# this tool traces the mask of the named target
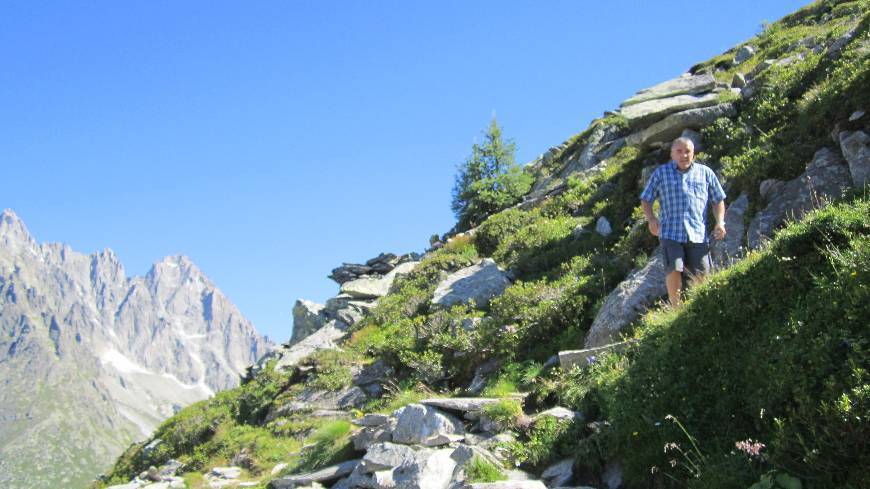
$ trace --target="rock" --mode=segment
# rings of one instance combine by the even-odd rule
[[[372,413],[368,413],[361,418],[351,421],[356,425],[366,427],[377,427],[382,426],[387,424],[390,419],[388,415]]]
[[[866,111],[860,110],[853,112],[848,119],[849,122],[853,122],[858,120],[864,116]]]
[[[210,470],[211,475],[221,478],[226,479],[238,479],[241,475],[241,467],[233,466],[231,467],[216,467]]]
[[[750,79],[754,79],[756,77],[761,73],[765,71],[776,64],[776,60],[772,59],[765,59],[759,63],[750,71],[749,76]]]
[[[276,370],[281,371],[297,365],[301,360],[317,351],[325,349],[338,349],[336,342],[344,338],[347,334],[348,325],[340,321],[333,320],[328,322],[322,327],[313,333],[292,346],[286,347],[276,353],[279,358],[275,366]]]
[[[718,105],[688,110],[672,114],[663,119],[640,131],[633,133],[626,137],[626,144],[634,146],[644,147],[654,142],[668,142],[680,135],[683,130],[690,127],[695,129],[705,127],[721,117],[729,117],[736,114],[736,109],[733,103],[726,103]]]
[[[425,448],[416,452],[413,463],[401,466],[393,470],[392,474],[396,489],[446,489],[451,479],[456,466],[455,461],[450,457],[454,449],[444,449],[436,450]]]
[[[859,22],[858,24],[832,43],[828,48],[827,53],[827,57],[832,60],[838,59],[842,53],[843,48],[850,43],[860,29],[861,25]]]
[[[575,239],[580,239],[583,235],[585,232],[581,224],[579,224],[575,226],[575,227],[572,231],[572,237]]]
[[[541,477],[548,487],[566,487],[573,478],[573,469],[574,461],[573,457],[568,459],[564,459],[550,466],[542,472]]]
[[[704,150],[703,142],[703,138],[701,134],[691,129],[684,129],[680,135],[680,137],[686,138],[692,141],[695,154]],[[670,151],[670,145],[668,145],[667,150]]]
[[[614,352],[618,353],[623,351],[634,342],[632,341],[625,341],[597,347],[580,350],[559,351],[558,358],[560,366],[563,370],[567,371],[575,367],[584,368],[596,362],[602,355],[610,352]]]
[[[357,459],[348,461],[313,472],[305,474],[293,475],[272,480],[268,487],[271,489],[288,489],[309,484],[313,482],[324,482],[338,479],[350,474],[360,464],[361,460]]]
[[[375,444],[370,447],[360,463],[359,470],[361,473],[366,474],[387,469],[391,469],[412,463],[415,459],[414,450],[404,445],[395,444],[386,442]]]
[[[373,272],[372,268],[369,266],[358,264],[345,263],[341,266],[332,270],[332,273],[327,277],[341,284],[356,279],[362,275],[367,275]]]
[[[729,266],[739,259],[743,257],[745,253],[744,242],[745,230],[744,217],[748,209],[749,203],[748,196],[744,193],[729,205],[725,214],[725,223],[726,235],[723,240],[711,240],[711,257],[713,262],[716,267],[725,267]]]
[[[495,372],[497,371],[500,366],[500,361],[493,359],[485,362],[477,367],[473,378],[467,389],[470,394],[477,395],[485,389],[488,378]]]
[[[583,417],[582,413],[558,406],[536,414],[532,419],[534,423],[545,416],[551,416],[563,421],[569,421],[573,422],[575,420],[582,422],[583,421]]]
[[[324,313],[324,306],[304,299],[298,299],[294,305],[293,310],[293,332],[290,343],[295,344],[315,331],[321,328],[326,321],[326,317]]]
[[[465,431],[461,422],[453,416],[441,412],[434,408],[418,404],[410,404],[397,410],[393,414],[397,421],[396,426],[392,434],[392,438],[395,443],[428,445],[431,439],[433,443],[440,443],[444,441],[439,435],[462,435]]]
[[[395,427],[395,420],[390,420],[393,421],[379,426],[367,427],[352,435],[351,439],[356,450],[361,451],[367,450],[375,444],[392,441],[392,432]]]
[[[419,401],[420,404],[463,413],[471,411],[480,411],[487,405],[498,403],[500,400],[496,398],[434,398]]]
[[[661,254],[661,250],[657,249],[650,258],[649,262],[642,268],[634,271],[607,296],[587,334],[584,347],[588,349],[611,344],[619,341],[619,333],[627,326],[636,320],[653,302],[666,295],[664,261]]]
[[[160,482],[163,478],[155,466],[150,466],[147,470],[144,479],[146,479],[155,482]]]
[[[755,50],[752,46],[746,45],[739,49],[735,55],[734,60],[734,65],[740,64],[749,59],[755,54]]]
[[[510,285],[510,281],[505,274],[491,258],[486,258],[479,263],[462,269],[451,274],[439,284],[435,291],[432,302],[444,307],[448,307],[473,300],[478,308],[488,308],[490,299],[500,294]]]
[[[848,163],[854,187],[862,188],[870,182],[870,137],[862,131],[844,131],[839,134],[841,151]]]
[[[620,107],[624,107],[650,100],[685,94],[695,94],[707,92],[716,87],[716,81],[712,74],[707,73],[698,75],[684,74],[677,78],[660,83],[652,87],[644,89],[622,103]]]
[[[744,88],[747,84],[745,76],[741,73],[738,72],[734,74],[731,83],[731,87],[736,88]]]
[[[596,232],[601,235],[605,237],[610,235],[612,231],[611,225],[607,219],[603,216],[598,218],[596,225]]]
[[[767,179],[762,181],[759,187],[759,194],[763,201],[767,202],[771,200],[771,198],[781,190],[786,183],[782,181],[777,179]]]
[[[378,384],[382,383],[389,379],[394,373],[393,369],[387,365],[385,361],[379,359],[364,367],[358,374],[354,375],[352,381],[353,385],[364,386],[377,383]]]
[[[630,127],[637,127],[649,124],[661,119],[670,114],[691,109],[716,105],[719,97],[715,92],[701,95],[679,95],[663,98],[654,99],[623,107],[619,110],[619,114],[626,118]]]
[[[274,466],[270,471],[270,475],[275,476],[277,475],[287,467],[290,465],[287,463],[279,463]]]
[[[138,489],[142,487],[139,483],[135,482],[131,482],[129,483],[109,486],[105,489]]]
[[[382,277],[366,277],[346,282],[341,285],[341,293],[350,295],[356,298],[378,298],[387,294],[392,284],[397,276],[409,273],[415,268],[418,262],[407,262],[397,266],[391,271]]]
[[[502,481],[487,483],[476,483],[468,484],[464,487],[467,489],[546,489],[547,487],[543,482],[536,480],[508,480],[506,481]]]
[[[458,466],[463,466],[476,457],[478,457],[500,468],[502,464],[498,458],[486,449],[476,446],[470,446],[463,444],[454,450],[451,456]]]
[[[510,433],[500,433],[493,436],[487,436],[475,445],[486,450],[493,454],[496,458],[504,464],[508,461],[510,455],[505,448],[506,445],[516,441],[516,439],[514,435]]]
[[[826,147],[816,152],[806,171],[799,177],[786,183],[765,208],[754,217],[750,224],[747,236],[747,243],[750,249],[757,249],[773,236],[774,231],[788,219],[798,220],[811,210],[826,205],[827,200],[838,198],[851,186],[852,180],[849,170],[836,153]]]

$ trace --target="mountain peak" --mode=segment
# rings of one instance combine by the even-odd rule
[[[32,237],[24,223],[12,209],[5,209],[0,216],[0,243],[6,244],[15,243],[21,244],[34,241]]]

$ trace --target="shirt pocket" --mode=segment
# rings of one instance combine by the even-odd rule
[[[692,181],[687,183],[687,189],[690,194],[697,199],[702,200],[706,202],[708,195],[708,188],[706,182],[700,181]]]

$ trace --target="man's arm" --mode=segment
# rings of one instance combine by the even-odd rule
[[[642,209],[647,221],[649,230],[654,236],[659,236],[660,228],[660,224],[658,218],[654,215],[652,202],[651,202],[642,199],[641,204]]]
[[[714,203],[713,206],[713,210],[714,216],[716,220],[716,224],[713,230],[713,238],[719,240],[724,239],[726,232],[724,223],[725,209],[725,203],[724,199]]]

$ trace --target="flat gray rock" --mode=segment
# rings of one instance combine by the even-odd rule
[[[345,462],[310,473],[288,476],[272,480],[269,485],[269,489],[288,489],[309,484],[313,482],[322,482],[335,480],[350,474],[362,460],[358,459]]]
[[[853,183],[856,188],[863,188],[866,184],[870,183],[870,137],[862,131],[848,132],[850,131],[844,131],[839,134],[839,139],[841,150],[848,163]]]
[[[337,342],[347,336],[347,331],[348,325],[340,321],[334,320],[327,323],[319,329],[299,342],[289,347],[285,347],[281,350],[277,351],[275,355],[279,358],[275,366],[276,370],[281,371],[295,366],[303,359],[317,351],[327,349],[338,349]]]
[[[826,147],[816,152],[811,163],[800,177],[785,183],[782,189],[773,197],[768,205],[751,220],[747,235],[747,244],[750,249],[758,249],[767,241],[771,239],[775,231],[789,219],[798,220],[811,210],[825,205],[827,201],[840,197],[852,185],[852,178],[848,167],[836,153]]]
[[[392,469],[403,465],[407,465],[414,462],[415,458],[414,450],[405,445],[384,442],[375,444],[369,447],[366,454],[360,463],[359,472],[366,474],[387,469]]]
[[[543,471],[540,478],[545,482],[548,487],[563,487],[567,486],[573,478],[573,472],[574,458],[567,458],[569,459],[564,459],[550,466]]]
[[[749,59],[755,54],[755,50],[752,46],[746,45],[739,49],[735,55],[734,60],[734,64],[740,64]]]
[[[695,75],[685,74],[678,77],[639,91],[633,96],[621,103],[621,107],[625,107],[650,100],[685,94],[696,94],[710,91],[716,87],[716,81],[712,74],[707,73],[699,75]]]
[[[658,247],[646,265],[640,269],[634,271],[607,296],[587,334],[584,346],[586,349],[598,347],[618,342],[620,332],[627,326],[638,319],[643,312],[658,299],[666,295],[664,261],[661,255],[661,251]]]
[[[425,448],[415,452],[415,460],[410,464],[401,466],[393,470],[392,475],[396,489],[447,489],[457,464],[451,457],[454,449],[431,449]]]
[[[707,93],[699,95],[679,95],[649,100],[621,108],[618,113],[626,118],[631,128],[654,122],[661,119],[670,114],[691,109],[716,105],[718,100],[718,93]]]
[[[625,350],[633,341],[625,341],[597,347],[579,350],[570,350],[558,352],[558,357],[561,368],[566,371],[576,367],[584,368],[593,364],[604,354],[611,352],[620,352]]]
[[[509,480],[507,481],[502,481],[487,483],[478,483],[468,484],[464,487],[467,489],[546,489],[547,487],[544,483],[538,480]]]
[[[462,269],[449,275],[445,280],[440,283],[434,292],[433,303],[447,307],[473,300],[478,308],[486,308],[492,298],[502,293],[511,283],[505,272],[501,270],[491,258],[486,258],[479,263]]]
[[[496,398],[433,398],[419,401],[420,404],[431,406],[447,410],[460,412],[479,411],[485,406],[491,404],[498,403],[500,400]]]
[[[726,103],[717,105],[688,110],[672,114],[642,130],[631,134],[625,138],[627,145],[644,147],[656,142],[665,143],[669,142],[680,135],[685,128],[699,129],[705,127],[721,117],[729,117],[736,114],[736,109],[733,103]]]
[[[406,262],[397,266],[384,276],[380,277],[370,277],[360,278],[346,282],[341,285],[341,293],[349,295],[356,298],[369,299],[375,299],[387,295],[391,286],[398,275],[410,273],[416,266],[420,262]]]

